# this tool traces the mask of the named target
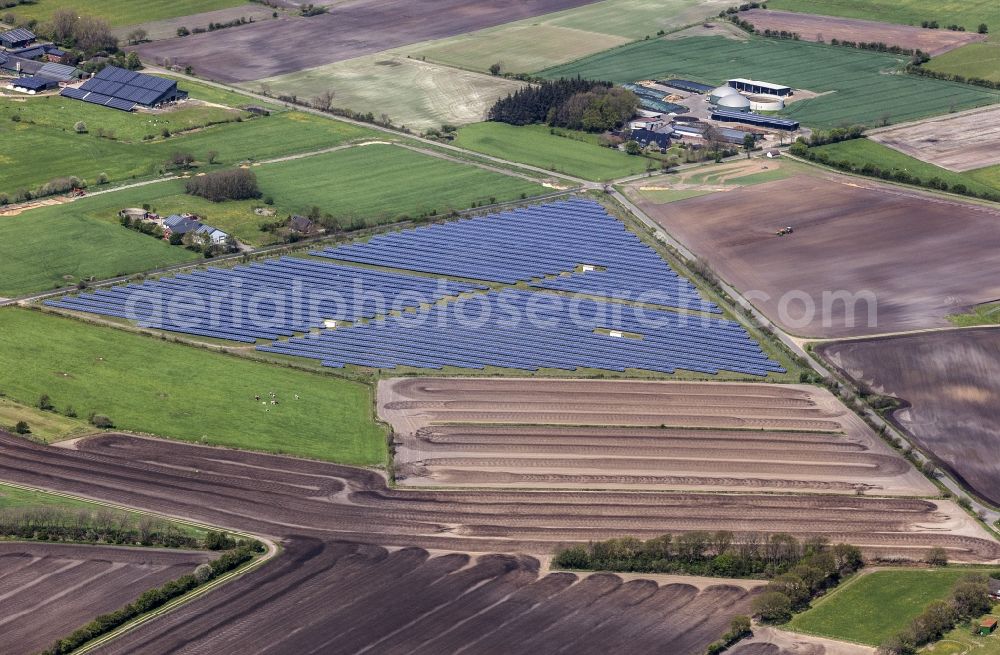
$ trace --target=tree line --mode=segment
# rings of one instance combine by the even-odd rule
[[[64,655],[72,652],[87,642],[110,632],[139,616],[163,606],[170,601],[187,593],[250,561],[258,554],[265,552],[266,548],[261,542],[255,540],[241,543],[215,560],[199,566],[193,574],[186,575],[166,583],[160,587],[146,591],[135,600],[119,610],[99,616],[67,637],[59,640],[43,652],[42,655]]]
[[[171,548],[196,548],[202,545],[197,539],[184,533],[171,523],[153,517],[133,515],[108,509],[71,511],[57,508],[39,507],[7,509],[0,511],[0,537],[39,541],[164,547]],[[213,537],[212,544],[218,543],[218,537]]]
[[[262,194],[259,189],[256,177],[252,171],[245,169],[233,169],[210,173],[188,179],[184,188],[188,194],[202,197],[214,202],[221,202],[227,200],[239,200],[260,198]]]
[[[934,601],[928,605],[920,615],[913,619],[906,628],[886,639],[878,648],[879,655],[913,655],[920,646],[936,641],[961,622],[976,618],[990,611],[992,607],[989,591],[988,578],[982,574],[971,573],[961,577],[953,586],[947,599]]]
[[[766,534],[751,532],[736,534],[725,530],[713,532],[695,531],[675,535],[667,534],[644,541],[633,537],[618,538],[570,547],[558,552],[552,562],[561,568],[649,573],[671,573],[723,577],[758,577],[771,578],[788,572],[804,559],[817,553],[827,553],[832,559],[832,566],[838,570],[848,565],[857,567],[861,561],[860,551],[851,546],[840,544],[830,547],[824,539],[816,538],[801,542],[791,535],[783,533]]]
[[[614,87],[611,82],[587,80],[577,77],[543,81],[538,84],[525,87],[498,100],[490,109],[487,116],[488,120],[515,125],[546,123],[551,126],[592,131],[603,131],[620,126],[634,115],[640,104],[638,97],[629,90]]]

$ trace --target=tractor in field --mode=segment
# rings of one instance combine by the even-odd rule
[[[782,228],[775,232],[775,236],[784,236],[793,233],[794,229],[790,226],[785,226],[787,227]]]

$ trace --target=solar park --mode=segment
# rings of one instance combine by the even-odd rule
[[[330,367],[358,366],[385,369],[403,366],[425,369],[497,367],[522,370],[561,369],[643,370],[669,374],[684,370],[713,375],[723,371],[759,376],[783,372],[738,323],[716,316],[722,310],[701,297],[695,287],[596,202],[572,199],[380,235],[368,241],[311,253],[325,260],[288,257],[225,269],[216,268],[45,301],[52,307],[136,321],[138,326],[257,345],[260,351],[315,359]]]

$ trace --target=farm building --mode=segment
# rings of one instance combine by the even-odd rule
[[[662,150],[668,148],[670,144],[670,136],[673,130],[654,130],[642,128],[638,129],[632,129],[630,133],[630,138],[636,141],[645,147],[649,146],[654,144]]]
[[[63,89],[61,95],[91,103],[127,111],[134,109],[137,105],[149,108],[186,98],[187,93],[178,89],[176,81],[127,70],[112,66],[107,66],[80,87]]]
[[[998,622],[996,618],[989,617],[983,619],[980,623],[979,630],[979,634],[983,636],[989,635],[996,631]]]
[[[58,87],[58,81],[40,76],[31,76],[18,78],[9,84],[9,88],[22,93],[34,94],[54,88]]]
[[[229,237],[227,233],[212,226],[203,224],[195,230],[196,233],[210,238],[211,242],[216,245],[224,245]]]
[[[213,226],[205,224],[193,218],[189,215],[185,216],[175,214],[169,216],[163,220],[162,225],[164,232],[164,238],[169,239],[171,235],[176,234],[183,235],[191,233],[208,237],[213,244],[218,245],[224,245],[229,238],[229,234]]]
[[[792,131],[799,129],[799,122],[793,120],[770,116],[766,116],[746,111],[742,112],[721,108],[717,108],[712,111],[711,119],[722,122],[737,122],[764,128],[776,129]]]
[[[663,85],[691,93],[704,94],[712,90],[712,86],[688,80],[678,79],[671,79],[658,82]]]
[[[43,62],[26,59],[6,53],[0,52],[0,69],[9,74],[15,74],[19,76],[29,76],[37,74],[43,66]]]
[[[298,215],[294,215],[290,218],[289,227],[293,232],[300,234],[309,234],[316,231],[316,226],[314,222],[305,216]]]
[[[735,78],[727,81],[727,85],[740,91],[756,95],[765,95],[783,97],[792,95],[793,91],[790,87],[782,85],[778,85],[766,82],[751,80],[743,78]]]
[[[81,79],[84,73],[79,69],[72,66],[52,62],[43,63],[36,74],[37,76],[53,80],[57,82],[66,83]]]
[[[36,44],[31,46],[10,51],[8,54],[20,57],[25,59],[42,60],[57,63],[62,63],[65,58],[67,53],[63,50],[52,44]]]
[[[4,48],[11,49],[22,48],[31,45],[37,37],[33,32],[25,28],[18,28],[0,33],[0,43]]]

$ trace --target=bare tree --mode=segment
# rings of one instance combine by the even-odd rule
[[[128,38],[129,43],[136,44],[140,43],[146,40],[148,36],[147,30],[140,28],[136,28],[128,34],[127,40]]]
[[[333,108],[333,101],[336,93],[331,89],[327,89],[313,98],[312,103],[315,108],[325,111],[328,111]]]

